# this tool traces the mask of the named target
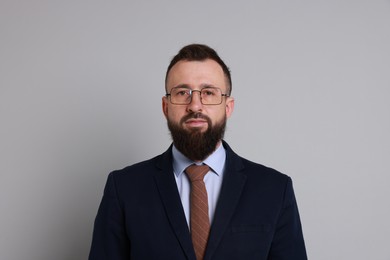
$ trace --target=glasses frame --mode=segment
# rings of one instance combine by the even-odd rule
[[[200,100],[202,105],[218,105],[222,104],[223,98],[224,97],[230,97],[230,95],[225,93],[222,93],[222,91],[220,88],[216,87],[203,87],[202,89],[198,90],[192,90],[192,89],[179,86],[180,87],[175,87],[171,89],[170,93],[166,93],[165,95],[169,100],[171,104],[178,105],[187,105],[191,104],[194,91],[195,92],[199,92],[199,94]],[[203,102],[202,95],[202,91],[205,89],[211,89],[217,89],[220,91],[221,95],[221,99],[220,103],[212,104],[204,104]],[[174,89],[178,89],[179,88],[189,89],[189,101],[186,103],[176,103],[172,102],[171,97],[172,97],[171,94]]]

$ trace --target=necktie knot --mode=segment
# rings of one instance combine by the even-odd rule
[[[203,181],[204,177],[208,172],[210,167],[204,164],[202,165],[196,165],[194,164],[187,167],[185,171],[187,175],[191,182],[198,181]]]

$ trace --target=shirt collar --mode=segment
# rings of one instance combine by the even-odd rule
[[[207,164],[210,167],[213,172],[219,176],[222,176],[226,158],[226,153],[225,149],[221,143],[217,149],[201,163]],[[182,174],[187,167],[195,163],[195,162],[189,159],[185,156],[173,145],[172,151],[173,159],[173,166],[174,172],[177,177]]]

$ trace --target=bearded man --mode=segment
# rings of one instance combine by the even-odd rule
[[[290,177],[275,170],[247,160],[237,155],[223,139],[227,120],[234,110],[234,100],[231,95],[232,85],[230,70],[214,50],[206,45],[192,44],[181,49],[168,66],[165,82],[166,95],[162,99],[162,108],[172,137],[173,143],[166,152],[152,159],[113,172],[109,175],[101,204],[95,222],[93,238],[89,260],[152,260],[156,259],[179,260],[183,259],[198,260],[206,259],[211,260],[303,260],[307,259],[299,214]]]

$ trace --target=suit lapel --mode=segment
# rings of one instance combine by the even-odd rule
[[[225,232],[232,217],[240,197],[246,180],[246,176],[243,172],[243,167],[241,159],[234,153],[228,145],[224,141],[224,146],[227,153],[227,158],[225,168],[224,178],[212,225],[206,251],[205,260],[211,259],[222,238],[222,237]]]
[[[195,253],[192,244],[191,238],[181,202],[174,176],[172,164],[172,156],[171,147],[162,155],[157,163],[157,167],[160,169],[155,176],[156,183],[171,226],[182,248],[186,255],[187,259],[195,260]]]

